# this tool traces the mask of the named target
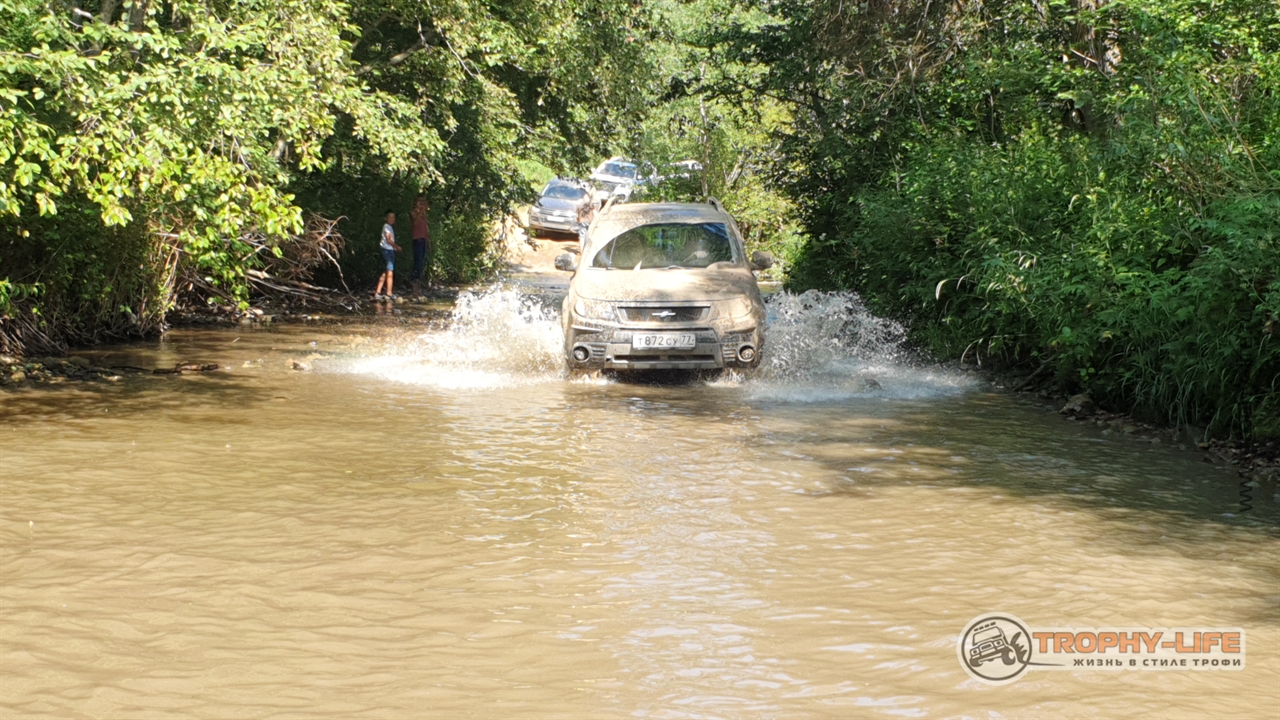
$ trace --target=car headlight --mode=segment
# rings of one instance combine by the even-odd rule
[[[606,321],[612,321],[616,318],[613,303],[580,299],[574,304],[574,311],[577,316],[582,318]]]
[[[754,312],[753,304],[750,298],[744,297],[740,297],[717,302],[717,309],[720,317],[727,318],[737,319],[749,316]]]

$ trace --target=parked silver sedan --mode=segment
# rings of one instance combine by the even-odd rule
[[[574,272],[562,311],[567,362],[571,368],[628,370],[749,368],[758,366],[764,338],[765,309],[753,270],[770,267],[773,258],[761,252],[748,259],[737,224],[714,198],[707,203],[645,203],[613,205],[601,212],[590,226],[580,265],[567,253],[557,258],[557,267]]]

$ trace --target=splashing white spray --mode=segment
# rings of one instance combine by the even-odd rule
[[[732,373],[712,384],[721,387],[740,387],[753,398],[797,402],[819,402],[865,395],[892,398],[932,397],[963,392],[969,385],[968,378],[913,363],[903,349],[905,329],[898,323],[873,316],[856,294],[809,291],[802,294],[779,293],[768,298],[769,321],[760,369],[746,377]],[[357,360],[352,370],[394,381],[450,389],[499,389],[567,379],[563,351],[563,338],[558,309],[512,287],[496,286],[485,290],[460,294],[447,330],[422,334],[405,343],[399,343],[385,355]]]
[[[906,335],[905,329],[895,322],[876,317],[870,313],[857,295],[850,292],[826,293],[811,290],[799,295],[781,293],[771,297],[768,306],[767,350],[763,359],[761,375],[766,378],[784,380],[803,380],[838,372],[847,361],[857,359],[893,360],[901,355],[901,345]]]
[[[396,381],[448,389],[493,389],[521,386],[560,379],[566,375],[563,354],[563,336],[557,310],[547,308],[535,298],[508,287],[496,286],[480,292],[465,292],[459,295],[448,330],[423,334],[400,346],[392,354],[361,360],[353,370]]]
[[[774,400],[812,402],[844,399],[856,396],[886,397],[900,399],[948,395],[963,391],[971,385],[967,378],[916,362],[903,347],[907,331],[899,323],[872,315],[858,295],[851,292],[820,292],[811,290],[801,294],[779,293],[768,298],[768,324],[761,368],[742,385],[752,397]]]

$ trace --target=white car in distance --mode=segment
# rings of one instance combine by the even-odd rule
[[[621,202],[629,201],[637,178],[638,166],[634,163],[619,157],[613,157],[603,162],[591,173],[590,178],[596,185],[598,189],[595,198],[602,204],[615,197]]]

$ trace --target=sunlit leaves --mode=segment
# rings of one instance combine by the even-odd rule
[[[354,131],[393,168],[428,167],[442,147],[437,134],[417,121],[415,107],[403,99],[367,88],[356,75],[342,31],[347,28],[346,6],[338,2],[290,0],[219,5],[187,1],[150,5],[146,16],[133,24],[122,14],[109,23],[91,21],[31,0],[16,0],[0,8],[0,21],[31,30],[27,47],[9,33],[0,62],[0,214],[56,213],[56,197],[71,192],[97,203],[104,226],[144,220],[165,225],[186,243],[211,235],[231,239],[250,229],[277,238],[300,230],[300,212],[282,188],[293,171],[322,167],[323,146],[340,114],[354,118]]]
[[[1280,294],[1280,183],[1280,4],[1247,0],[1163,0],[942,3],[914,0],[896,3],[783,2],[764,3],[784,21],[727,37],[734,51],[767,67],[756,88],[790,101],[797,110],[783,146],[796,172],[789,183],[813,233],[792,276],[800,285],[857,287],[883,311],[911,317],[918,338],[942,354],[993,353],[1006,360],[1050,363],[1064,385],[1120,407],[1239,431],[1261,426],[1259,399],[1280,393]],[[1280,416],[1273,402],[1269,427],[1280,428]]]

